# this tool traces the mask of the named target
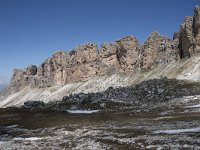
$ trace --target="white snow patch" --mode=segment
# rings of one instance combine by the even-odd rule
[[[185,108],[200,108],[200,104],[196,105],[188,106]]]
[[[19,137],[17,138],[13,138],[14,141],[35,141],[43,139],[43,138],[36,137],[24,138]]]
[[[17,125],[9,125],[11,126],[6,126],[6,128],[14,128],[19,126]]]
[[[172,116],[167,116],[163,117],[159,117],[152,120],[157,120],[170,119],[175,118]]]
[[[153,149],[158,148],[155,150],[162,150],[164,148],[162,146],[158,145],[150,145],[145,148],[147,149]]]
[[[159,130],[154,132],[154,133],[159,134],[160,133],[169,134],[173,134],[186,133],[191,133],[200,132],[200,127],[196,128],[184,129],[170,130]]]
[[[101,111],[99,110],[66,110],[67,112],[75,114],[90,114],[95,113]]]

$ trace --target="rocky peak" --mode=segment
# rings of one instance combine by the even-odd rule
[[[135,36],[127,36],[125,37],[124,37],[116,41],[119,46],[123,49],[131,50],[135,50],[136,47],[137,49],[137,47],[139,43],[139,42]]]
[[[200,34],[200,7],[199,6],[195,6],[194,13],[193,21],[193,25],[194,31],[193,30],[195,38]]]
[[[159,32],[155,31],[151,33],[147,39],[147,41],[151,40],[155,40],[153,39],[157,38],[161,36]]]
[[[194,43],[193,28],[193,17],[186,17],[183,23],[180,28],[180,37],[179,46],[180,56],[181,58],[190,57],[190,56],[193,52],[194,47]]]
[[[80,45],[72,51],[74,52],[71,56],[75,64],[76,63],[86,63],[94,61],[97,59],[98,49],[96,44],[94,43],[86,43],[88,44]]]
[[[101,62],[105,65],[109,67],[113,67],[111,66],[115,65],[113,66],[118,65],[117,51],[119,47],[117,43],[113,42],[114,43],[103,43],[100,49],[99,50],[99,54],[100,62]]]
[[[177,50],[174,46],[173,40],[164,36],[162,36],[157,32],[153,32],[148,38],[145,42],[142,48],[142,68],[144,69],[148,69],[156,67],[156,66],[164,64],[169,62],[174,61],[177,59]]]
[[[200,10],[199,6],[196,6],[194,10],[194,16],[192,17],[186,17],[183,23],[180,28],[179,37],[179,50],[180,58],[184,58],[189,57],[193,54],[200,52]]]
[[[120,70],[122,72],[127,72],[125,73],[135,72],[139,67],[140,58],[139,58],[141,46],[139,42],[136,37],[132,36],[129,36],[122,38],[116,41],[119,46],[118,49],[117,54],[118,62],[119,60]]]
[[[37,73],[37,66],[33,65],[29,65],[26,70],[27,70],[27,75],[36,75]]]

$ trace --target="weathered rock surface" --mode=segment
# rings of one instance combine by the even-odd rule
[[[127,73],[135,72],[138,68],[139,64],[138,56],[140,51],[140,45],[138,41],[135,37],[129,36],[121,39],[113,43],[102,44],[102,48],[98,49],[97,45],[93,43],[89,43],[84,45],[81,45],[69,52],[61,51],[56,52],[53,56],[45,61],[38,67],[31,65],[25,69],[21,70],[22,69],[15,70],[11,82],[10,87],[11,91],[19,91],[27,86],[31,86],[33,88],[43,88],[55,85],[64,85],[68,83],[72,83],[81,81],[85,81],[95,76],[116,73],[116,72]]]
[[[56,52],[52,57],[47,59],[39,66],[30,65],[25,69],[19,69],[15,70],[11,82],[10,87],[11,91],[19,91],[28,86],[35,88],[42,88],[49,87],[55,85],[64,85],[68,83],[72,83],[81,81],[85,81],[93,77],[101,75],[117,73],[122,73],[126,74],[135,73],[139,71],[143,61],[142,57],[143,55],[142,47],[138,40],[133,36],[128,36],[111,43],[104,43],[100,49],[98,49],[97,45],[93,43],[89,43],[84,45],[81,45],[69,52],[61,51]],[[150,55],[154,55],[154,51],[148,52],[144,55],[150,58]],[[149,62],[145,62],[151,66],[155,66],[159,64],[159,61],[157,64]],[[171,56],[166,56],[169,60]],[[172,49],[166,49],[167,52]],[[168,47],[171,46],[169,42]],[[144,48],[144,53],[146,50]]]
[[[125,37],[117,41],[117,43],[119,46],[119,48],[117,52],[117,56],[119,61],[120,71],[123,72],[127,73],[130,72],[134,72],[139,69],[139,65],[141,60],[140,61],[141,46],[138,40],[134,37],[128,36],[129,37]]]
[[[180,57],[183,58],[189,57],[193,54],[200,52],[200,10],[199,6],[196,6],[194,12],[194,17],[186,17],[183,24],[181,25],[179,33],[179,49]]]
[[[199,71],[200,65],[200,54],[195,55],[190,58],[179,61],[173,62],[151,69],[142,70],[139,72],[134,74],[109,74],[93,77],[87,81],[74,83],[69,83],[63,86],[58,86],[56,85],[44,88],[32,88],[29,86],[20,91],[15,93],[11,93],[11,94],[7,92],[0,95],[0,107],[10,107],[14,106],[18,107],[23,105],[27,100],[32,100],[30,101],[39,100],[43,101],[46,103],[52,101],[61,101],[64,96],[77,93],[93,93],[105,91],[110,85],[115,88],[122,87],[132,86],[132,85],[141,83],[141,82],[153,79],[159,79],[166,76],[167,78],[172,79],[188,80],[192,82],[200,82],[200,75]]]
[[[174,41],[166,37],[162,36],[158,33],[157,32],[153,32],[149,37],[145,43],[144,43],[142,51],[143,51],[142,56],[143,61],[142,62],[142,68],[147,69],[153,68],[170,62],[175,61],[178,59],[178,51],[174,45]]]

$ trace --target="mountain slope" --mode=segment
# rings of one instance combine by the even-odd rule
[[[118,87],[123,87],[133,85],[149,79],[158,79],[164,77],[181,79],[182,80],[196,81],[200,81],[200,71],[196,68],[200,67],[200,54],[192,57],[188,59],[184,59],[164,65],[158,67],[150,70],[143,70],[136,74],[127,75],[121,74],[116,74],[106,75],[95,77],[87,81],[83,82],[71,83],[64,86],[55,86],[44,88],[36,88],[32,89],[31,87],[27,87],[20,91],[16,93],[12,94],[5,99],[0,102],[0,107],[21,106],[25,101],[30,100],[41,100],[45,102],[61,100],[65,96],[72,93],[78,93],[82,92],[84,93],[93,92],[97,92],[106,90],[109,86]]]

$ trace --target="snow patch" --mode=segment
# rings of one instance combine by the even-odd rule
[[[162,146],[158,145],[150,145],[146,147],[146,149],[150,149],[162,150],[164,148]],[[158,149],[156,149],[156,148],[157,148]]]
[[[152,120],[157,120],[170,119],[175,118],[172,116],[167,116],[163,117],[159,117]]]
[[[99,112],[101,110],[65,110],[68,112],[74,114],[90,114]]]
[[[6,126],[6,128],[14,128],[19,126],[17,125],[9,125],[11,126]]]
[[[13,138],[14,141],[35,141],[43,139],[43,138],[36,137],[24,138],[19,137],[17,138]]]
[[[200,104],[196,105],[188,106],[185,108],[200,108]]]
[[[157,134],[161,134],[159,133],[168,134],[172,134],[187,133],[191,133],[200,132],[200,127],[196,128],[184,129],[170,130],[158,130],[153,133]]]

